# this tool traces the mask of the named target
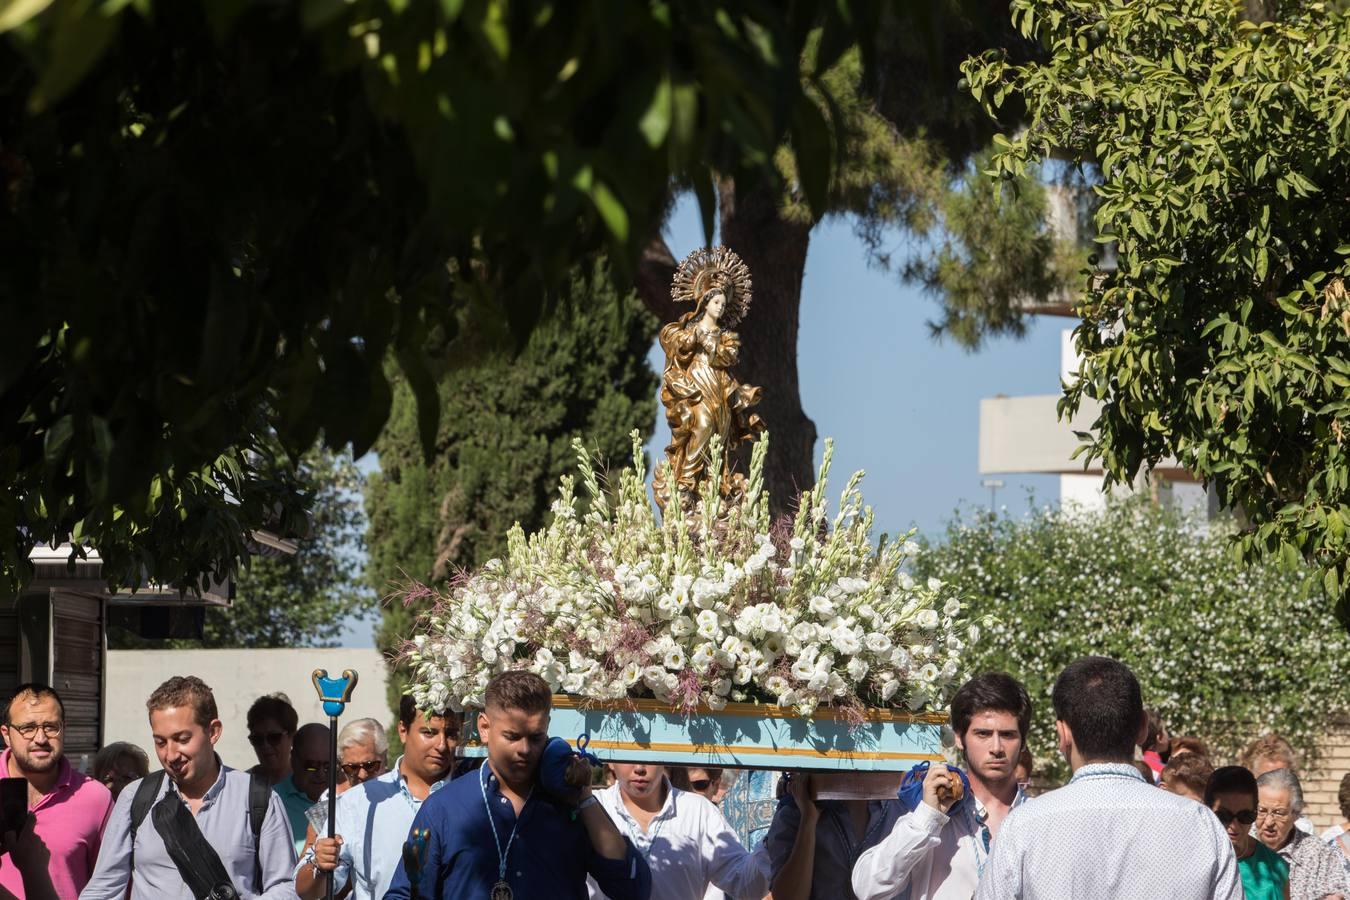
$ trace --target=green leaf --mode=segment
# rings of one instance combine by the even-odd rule
[[[99,62],[112,40],[120,23],[120,15],[109,15],[102,9],[83,9],[84,4],[68,3],[60,7],[51,47],[51,57],[42,69],[40,78],[29,99],[29,110],[37,112],[60,100],[80,83]]]
[[[54,0],[0,0],[0,34],[24,24],[30,19],[38,15],[50,5]]]
[[[639,129],[650,147],[655,148],[662,144],[670,130],[672,122],[673,96],[672,85],[669,76],[665,75],[658,81],[650,103],[639,122]]]
[[[617,196],[601,181],[597,179],[590,188],[590,196],[597,211],[612,236],[621,244],[629,240],[629,220],[627,211]]]

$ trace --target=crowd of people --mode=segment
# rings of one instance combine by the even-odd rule
[[[891,900],[1039,898],[1179,898],[1343,900],[1350,895],[1350,774],[1340,781],[1340,823],[1319,836],[1306,818],[1294,752],[1278,735],[1257,738],[1236,765],[1215,766],[1204,741],[1174,736],[1143,705],[1138,682],[1125,665],[1090,656],[1068,666],[1054,685],[1055,744],[1074,774],[1067,784],[1030,798],[1032,701],[1023,685],[1005,673],[984,673],[961,686],[951,701],[950,720],[961,765],[924,764],[905,774],[897,794],[881,799],[819,799],[834,775],[733,773],[614,762],[595,778],[564,741],[548,736],[552,692],[542,678],[524,671],[505,672],[489,685],[476,723],[486,760],[465,759],[458,751],[465,721],[450,711],[420,711],[404,696],[395,727],[403,753],[391,761],[385,728],[373,718],[348,722],[337,735],[337,772],[330,771],[330,733],[323,723],[302,724],[284,695],[260,697],[248,711],[246,726],[258,763],[245,771],[225,765],[214,750],[224,728],[211,689],[195,676],[170,678],[146,702],[157,772],[139,746],[116,742],[99,751],[87,776],[64,759],[65,709],[56,690],[36,683],[20,686],[3,708],[5,806],[0,828],[0,898],[96,900],[258,897],[315,900],[329,892],[356,900],[584,898],[619,900]],[[746,817],[739,789],[771,791],[760,812]],[[330,775],[336,782],[334,837],[327,837]]]

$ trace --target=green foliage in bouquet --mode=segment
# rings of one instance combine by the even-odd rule
[[[918,546],[909,539],[872,541],[873,516],[859,493],[860,471],[847,483],[833,521],[828,520],[825,494],[833,444],[828,440],[816,487],[802,495],[795,519],[771,520],[763,479],[767,437],[755,445],[745,493],[729,501],[710,488],[687,514],[659,517],[649,497],[641,447],[635,433],[634,466],[621,472],[611,494],[604,489],[590,454],[577,442],[580,484],[591,500],[588,512],[578,514],[574,478],[563,477],[551,524],[528,538],[518,526],[509,535],[507,553],[439,593],[415,583],[404,591],[406,601],[436,601],[403,651],[414,673],[413,693],[424,708],[480,708],[488,679],[506,669],[523,668],[538,672],[557,691],[596,701],[648,697],[688,711],[723,708],[729,702],[766,702],[807,716],[824,704],[860,715],[865,707],[942,708],[959,678],[966,644],[979,640],[979,626],[964,619],[961,602],[935,578],[919,583],[905,569]],[[720,482],[721,452],[716,449],[708,486]]]
[[[1146,704],[1159,710],[1171,733],[1204,737],[1220,760],[1231,760],[1245,743],[1266,730],[1281,733],[1309,760],[1332,722],[1350,708],[1345,688],[1350,672],[1350,641],[1320,599],[1300,592],[1303,573],[1271,564],[1245,566],[1228,553],[1232,522],[1200,523],[1139,499],[1111,504],[1105,511],[1044,509],[1020,518],[982,513],[952,522],[941,544],[925,550],[915,561],[915,577],[938,577],[963,597],[972,615],[991,614],[999,620],[987,626],[988,638],[970,651],[970,671],[1004,670],[1025,681],[1035,705],[1030,745],[1039,760],[1054,767],[1051,777],[1067,774],[1056,750],[1050,691],[1055,678],[1068,662],[1087,654],[1105,654],[1128,664],[1141,681]]]

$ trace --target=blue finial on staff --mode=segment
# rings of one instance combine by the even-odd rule
[[[338,732],[337,719],[344,711],[358,680],[357,672],[347,668],[338,679],[329,677],[326,669],[315,669],[312,674],[312,680],[325,712],[329,717],[330,757],[328,799],[328,817],[327,838],[332,839],[335,835],[336,786],[338,766],[337,737]],[[334,900],[334,886],[332,874],[327,875],[326,900]]]

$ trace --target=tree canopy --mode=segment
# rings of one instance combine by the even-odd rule
[[[1211,485],[1225,506],[1242,510],[1250,522],[1233,544],[1242,557],[1278,557],[1292,568],[1309,559],[1343,621],[1350,625],[1350,459],[1347,454],[1350,408],[1350,209],[1345,191],[1350,182],[1350,18],[1340,4],[1295,0],[1243,5],[1225,0],[1162,0],[1146,4],[1013,0],[1013,22],[1046,48],[1043,59],[1017,65],[992,50],[964,64],[969,90],[993,112],[1014,97],[1027,111],[1024,130],[997,140],[987,175],[1006,182],[1037,173],[1050,156],[1079,167],[1095,191],[1098,241],[1116,246],[1118,268],[1083,271],[1075,312],[1083,319],[1074,334],[1081,365],[1066,391],[1061,411],[1098,410],[1082,456],[1104,468],[1108,484],[1125,482],[1170,456]]]
[[[1255,735],[1273,730],[1287,737],[1311,760],[1329,723],[1350,708],[1344,686],[1350,671],[1350,639],[1319,600],[1301,591],[1302,573],[1286,571],[1277,564],[1242,565],[1226,550],[1232,522],[1198,523],[1137,497],[1110,505],[1105,511],[1042,508],[1025,517],[976,513],[952,521],[942,542],[928,546],[915,562],[915,575],[939,578],[968,604],[971,617],[991,619],[969,648],[971,671],[1006,670],[1025,683],[1035,706],[1030,746],[1040,762],[1066,775],[1057,751],[1050,691],[1059,672],[1072,660],[1088,654],[1106,655],[1126,663],[1141,681],[1145,704],[1159,710],[1171,733],[1201,735],[1221,757],[1232,757]]]
[[[112,581],[191,584],[240,560],[248,530],[267,524],[298,532],[303,505],[293,463],[315,440],[365,453],[387,420],[394,396],[384,364],[391,354],[418,404],[418,429],[425,449],[434,443],[440,402],[425,348],[427,336],[475,323],[475,333],[518,346],[575,260],[607,248],[619,278],[629,275],[666,209],[671,182],[689,184],[711,204],[713,170],[745,180],[776,177],[771,160],[786,140],[796,149],[798,185],[808,198],[824,196],[837,158],[822,77],[859,35],[873,34],[880,6],[849,0],[584,4],[490,0],[411,4],[403,0],[209,3],[189,0],[28,0],[0,8],[0,304],[6,323],[0,331],[0,576],[11,588],[24,579],[29,548],[69,537],[99,547]],[[803,75],[801,59],[810,40],[814,68]]]

